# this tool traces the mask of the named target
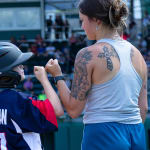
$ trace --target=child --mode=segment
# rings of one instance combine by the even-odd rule
[[[0,145],[0,149],[6,150],[42,150],[41,145],[40,137],[39,133],[42,133],[56,131],[58,127],[57,123],[56,116],[60,116],[64,113],[59,99],[57,95],[48,80],[44,67],[34,66],[34,73],[36,77],[39,81],[43,87],[47,98],[49,98],[44,101],[40,101],[28,96],[26,93],[18,92],[15,88],[19,82],[25,79],[24,71],[22,63],[28,60],[33,54],[30,52],[26,53],[22,53],[19,48],[12,44],[7,42],[0,42],[0,90],[0,141],[1,139]]]

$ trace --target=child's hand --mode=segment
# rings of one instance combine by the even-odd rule
[[[42,82],[47,79],[47,74],[44,67],[40,66],[34,66],[34,73],[37,79],[41,82]]]

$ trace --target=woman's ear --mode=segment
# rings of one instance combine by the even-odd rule
[[[99,26],[101,23],[101,21],[97,19],[96,21]]]
[[[93,22],[94,20],[98,26],[101,24],[101,21],[95,18],[93,18]]]

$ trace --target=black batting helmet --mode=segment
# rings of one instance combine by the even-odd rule
[[[18,47],[11,43],[7,42],[0,42],[0,72],[6,72],[10,70],[14,67],[21,64],[29,59],[33,54],[32,52],[23,53]]]

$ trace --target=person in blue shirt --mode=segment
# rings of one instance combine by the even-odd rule
[[[45,101],[41,101],[32,96],[33,95],[26,94],[16,90],[16,86],[25,78],[24,71],[22,63],[26,61],[33,55],[31,52],[23,53],[20,50],[20,49],[13,44],[8,42],[0,42],[0,142],[0,149],[3,150],[42,150],[41,145],[40,137],[40,133],[50,132],[57,131],[58,127],[56,116],[60,116],[64,113],[59,99],[57,95],[48,80],[44,67],[36,66],[34,68],[34,73],[36,77],[39,81],[43,87],[47,98]]]

